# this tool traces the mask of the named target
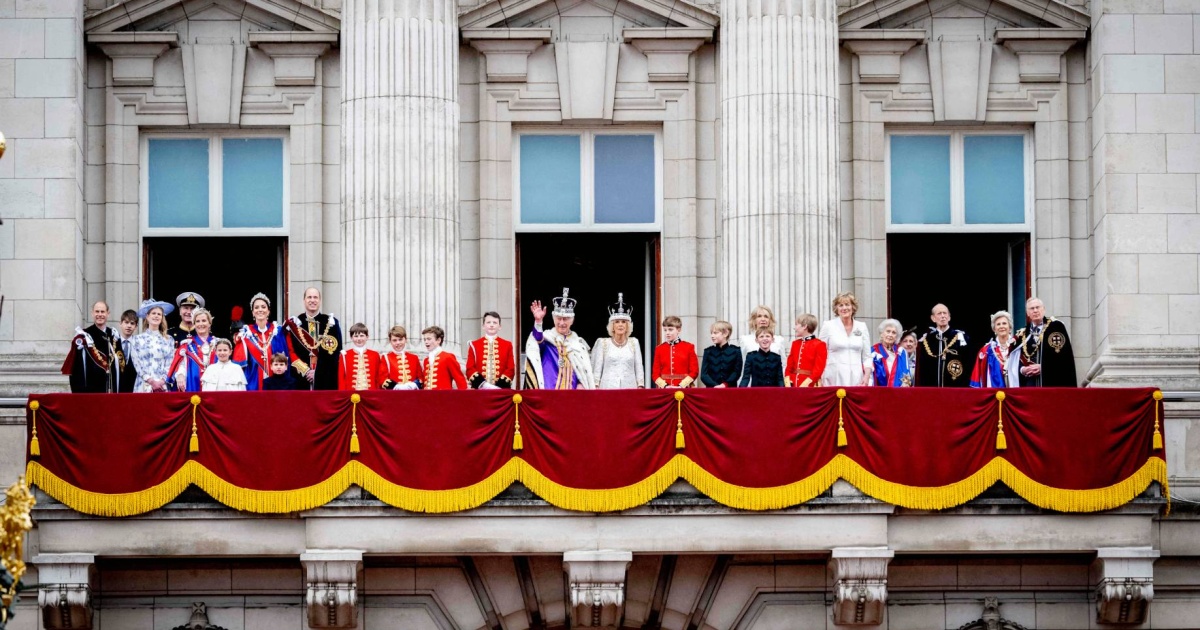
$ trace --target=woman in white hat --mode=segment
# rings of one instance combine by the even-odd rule
[[[175,344],[167,331],[166,316],[174,310],[174,305],[151,298],[142,302],[137,313],[142,322],[142,332],[133,338],[132,343],[131,357],[138,375],[138,380],[134,388],[134,392],[168,392],[167,380],[169,367],[174,356]]]
[[[592,352],[593,369],[598,389],[623,389],[644,387],[644,370],[642,353],[637,339],[630,336],[633,328],[631,316],[631,308],[623,302],[623,293],[619,293],[617,303],[609,307],[610,316],[607,326],[610,338],[598,338]]]

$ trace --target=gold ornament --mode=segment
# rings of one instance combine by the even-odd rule
[[[5,137],[1,131],[0,134],[0,158],[2,158],[6,148],[6,141]]]
[[[24,536],[32,527],[31,511],[36,502],[25,483],[23,476],[7,490],[5,503],[0,508],[0,562],[12,577],[13,581],[9,589],[0,591],[0,624],[6,623],[7,611],[16,597],[18,584],[25,572],[26,566],[23,560],[24,552],[23,548]]]

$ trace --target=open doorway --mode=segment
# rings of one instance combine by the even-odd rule
[[[1000,309],[1012,312],[1015,327],[1023,326],[1025,321],[1024,301],[1029,295],[1030,277],[1029,234],[963,233],[940,233],[936,234],[889,234],[888,239],[888,277],[889,313],[907,328],[927,329],[931,325],[930,312],[934,304],[943,303],[949,307],[952,319],[951,325],[968,333],[973,352],[991,338],[990,315]]]
[[[517,340],[521,346],[532,330],[533,321],[528,308],[533,299],[540,300],[552,311],[552,298],[561,296],[564,286],[570,289],[570,296],[578,301],[573,330],[593,346],[597,338],[607,336],[608,306],[616,302],[618,293],[623,293],[625,302],[633,307],[634,336],[639,340],[647,359],[657,340],[658,278],[658,234],[632,233],[526,233],[517,235],[517,318],[521,334]],[[549,312],[543,326],[551,326]]]
[[[231,313],[234,306],[241,306],[244,312],[243,318],[247,323],[251,319],[249,303],[252,296],[260,292],[271,298],[271,319],[282,322],[286,315],[285,275],[286,263],[286,239],[281,237],[208,237],[168,237],[144,239],[144,298],[149,297],[173,303],[177,295],[185,291],[197,292],[204,297],[207,309],[213,313],[213,330],[215,335],[224,337],[230,333]],[[167,317],[169,326],[179,325],[178,311]]]

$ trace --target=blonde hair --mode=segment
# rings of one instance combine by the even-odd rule
[[[621,321],[627,323],[627,336],[633,335],[634,325],[633,321],[621,319],[622,320],[610,320],[606,325],[606,330],[611,338],[614,334],[614,329],[613,329],[615,321]]]
[[[147,312],[147,316],[155,310],[159,310],[162,315],[157,332],[164,338],[170,338],[164,310],[161,306],[155,306],[148,311]],[[147,318],[142,319],[142,330],[147,332],[150,331],[150,326]]]
[[[210,327],[213,322],[212,312],[203,307],[197,307],[193,312],[192,316],[193,318],[193,326],[197,317],[203,315],[207,317],[209,321]]]
[[[841,292],[832,300],[832,310],[834,315],[837,316],[837,308],[840,302],[848,302],[852,307],[852,316],[857,314],[858,307],[858,303],[855,295],[851,292]]]
[[[755,321],[759,315],[765,313],[770,319],[769,327],[773,330],[776,324],[776,319],[771,308],[761,304],[753,308],[748,319],[749,330],[752,332],[756,332],[759,327]]]
[[[713,330],[725,333],[727,340],[732,334],[733,330],[732,326],[729,322],[722,320],[718,320],[710,326],[710,334]]]
[[[815,334],[819,325],[819,321],[815,315],[810,313],[805,313],[798,316],[795,323],[807,329],[810,333]]]

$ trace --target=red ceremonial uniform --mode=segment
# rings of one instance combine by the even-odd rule
[[[790,350],[785,371],[785,386],[790,387],[812,387],[819,386],[826,364],[828,356],[828,349],[826,344],[814,336],[810,336],[793,341]]]
[[[677,339],[674,343],[664,342],[656,348],[652,368],[651,379],[659,389],[670,386],[688,387],[695,381],[699,373],[699,364],[694,344]]]
[[[382,389],[393,389],[395,385],[401,385],[413,382],[420,384],[424,379],[421,363],[417,356],[407,352],[397,353],[393,350],[382,355],[377,379]]]
[[[423,388],[428,390],[443,389],[467,389],[466,379],[455,355],[443,350],[425,358],[422,365],[425,378]]]
[[[468,351],[466,374],[471,387],[477,389],[485,382],[503,388],[511,388],[515,377],[515,359],[513,345],[510,341],[497,337],[492,338],[482,337],[470,343]]]
[[[341,390],[365,390],[378,388],[377,378],[379,374],[381,359],[377,351],[365,348],[353,347],[344,351],[340,358],[340,367],[337,387]]]

